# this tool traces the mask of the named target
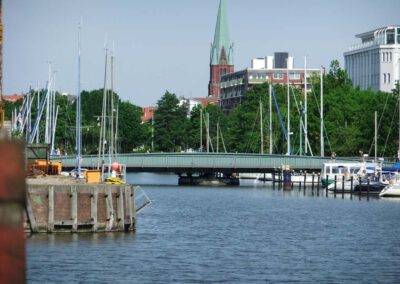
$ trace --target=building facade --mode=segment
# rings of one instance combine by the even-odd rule
[[[345,63],[345,68],[354,86],[358,86],[362,89],[370,88],[376,91],[380,91],[391,92],[395,85],[399,79],[400,69],[400,25],[389,26],[360,34],[356,35],[357,38],[361,39],[361,43],[350,47],[348,51],[344,53]]]
[[[214,40],[211,46],[210,59],[210,79],[208,87],[208,94],[210,97],[219,98],[220,96],[220,80],[221,76],[228,73],[232,73],[234,71],[233,58],[233,45],[230,40],[229,33],[226,11],[226,0],[220,0],[218,13],[214,37]]]
[[[220,108],[226,113],[228,113],[245,98],[247,92],[255,85],[270,82],[273,84],[287,84],[288,80],[290,85],[302,89],[304,88],[305,69],[294,68],[294,59],[286,53],[286,59],[279,58],[279,64],[276,63],[276,54],[283,54],[281,53],[275,53],[275,56],[268,56],[264,58],[257,58],[252,60],[251,68],[249,68],[221,76],[221,87]],[[306,69],[307,79],[313,74],[320,75],[321,69]],[[307,91],[311,90],[311,85],[307,83]],[[282,68],[277,68],[277,66]]]

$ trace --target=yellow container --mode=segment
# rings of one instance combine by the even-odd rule
[[[35,161],[38,166],[47,166],[48,163],[47,160],[37,160]]]
[[[53,166],[56,166],[57,168],[57,174],[60,174],[62,170],[62,162],[51,162],[49,163]]]
[[[95,184],[100,182],[100,170],[88,170],[86,171],[85,171],[84,175],[87,182],[87,183],[91,184]]]

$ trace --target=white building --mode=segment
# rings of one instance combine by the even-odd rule
[[[362,89],[372,88],[372,90],[390,92],[394,89],[395,85],[399,79],[400,69],[400,25],[395,25],[382,28],[356,35],[356,37],[361,39],[361,43],[350,47],[348,51],[344,53],[345,61],[345,68],[354,86],[358,86]]]

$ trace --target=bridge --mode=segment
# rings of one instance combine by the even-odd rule
[[[290,165],[291,169],[298,171],[310,171],[319,172],[325,163],[334,161],[328,157],[295,156],[279,155],[243,154],[239,153],[147,153],[145,154],[119,154],[117,159],[119,163],[126,164],[128,171],[137,172],[170,172],[178,174],[190,173],[223,173],[227,174],[238,173],[269,173],[274,172],[279,169],[283,165]],[[85,168],[97,168],[98,162],[98,155],[83,156],[81,165]],[[54,158],[51,160],[62,161],[64,168],[75,168],[76,159],[74,155],[60,158]],[[335,158],[336,163],[347,162],[358,162],[361,158]],[[394,163],[385,162],[382,166],[389,166]],[[104,163],[109,163],[107,158]]]

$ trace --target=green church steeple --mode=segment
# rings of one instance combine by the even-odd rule
[[[211,52],[210,65],[233,65],[233,45],[230,40],[226,11],[226,0],[220,0],[219,8],[214,37],[214,41],[211,47]]]

